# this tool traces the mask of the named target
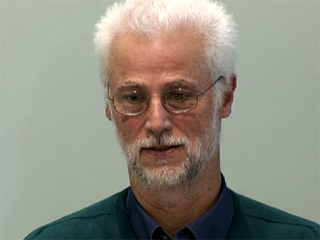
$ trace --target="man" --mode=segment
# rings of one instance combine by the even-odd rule
[[[95,36],[96,52],[101,64],[102,81],[106,90],[106,115],[114,124],[119,141],[127,159],[130,182],[130,188],[91,206],[40,228],[29,235],[26,239],[221,239],[231,238],[236,239],[284,238],[289,239],[319,239],[319,225],[280,211],[244,197],[228,189],[220,168],[219,139],[221,120],[229,116],[237,83],[234,67],[236,40],[237,35],[232,17],[226,13],[222,5],[204,0],[128,0],[109,9],[97,25],[97,31]]]

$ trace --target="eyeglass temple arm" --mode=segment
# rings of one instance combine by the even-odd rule
[[[211,88],[219,81],[224,78],[226,78],[224,76],[220,76],[216,81],[213,81],[215,82],[206,89],[206,90],[201,93],[200,93],[196,96],[200,96],[204,94]]]
[[[107,97],[108,99],[113,101],[114,99],[115,98],[110,98],[110,93],[109,95],[110,86],[108,82],[107,87],[107,95],[108,93]]]

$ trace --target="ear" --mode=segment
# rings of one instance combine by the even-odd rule
[[[223,100],[220,110],[220,116],[221,118],[225,118],[229,117],[231,113],[232,105],[234,98],[234,93],[237,86],[237,78],[235,74],[233,74],[230,78],[230,86],[228,90],[224,93]]]
[[[113,120],[112,115],[112,113],[110,109],[110,104],[108,104],[105,109],[105,113],[107,118],[111,121]]]

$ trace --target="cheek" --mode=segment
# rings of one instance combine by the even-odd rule
[[[122,116],[118,117],[117,115],[114,120],[116,130],[121,140],[121,141],[130,143],[138,139],[139,134],[140,136],[141,130],[142,128],[143,130],[143,121],[138,121],[133,117]]]
[[[175,125],[180,132],[184,135],[191,140],[195,140],[195,139],[200,137],[203,133],[207,131],[209,124],[208,126],[209,118],[199,114],[189,114],[187,115],[181,115],[181,117],[177,118],[175,122]]]
[[[217,107],[212,99],[215,97],[212,95],[209,97],[208,95],[208,100],[201,104],[199,104],[199,113],[198,115],[199,119],[198,121],[203,124],[201,124],[201,127],[204,127],[209,128],[213,123],[217,113],[217,111],[216,106]]]

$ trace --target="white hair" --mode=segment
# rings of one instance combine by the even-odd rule
[[[96,31],[94,39],[96,55],[100,62],[101,79],[105,89],[109,80],[108,72],[110,67],[109,60],[109,55],[111,46],[115,37],[123,33],[130,34],[144,38],[149,38],[172,32],[178,28],[184,26],[196,28],[205,39],[206,45],[206,60],[211,72],[211,76],[213,81],[219,77],[224,76],[227,84],[216,84],[216,100],[221,101],[222,95],[225,90],[230,87],[229,77],[234,73],[235,57],[235,53],[237,38],[237,33],[234,21],[232,15],[226,13],[224,6],[220,3],[207,0],[127,0],[123,2],[115,3],[107,9],[105,14],[96,25]]]

